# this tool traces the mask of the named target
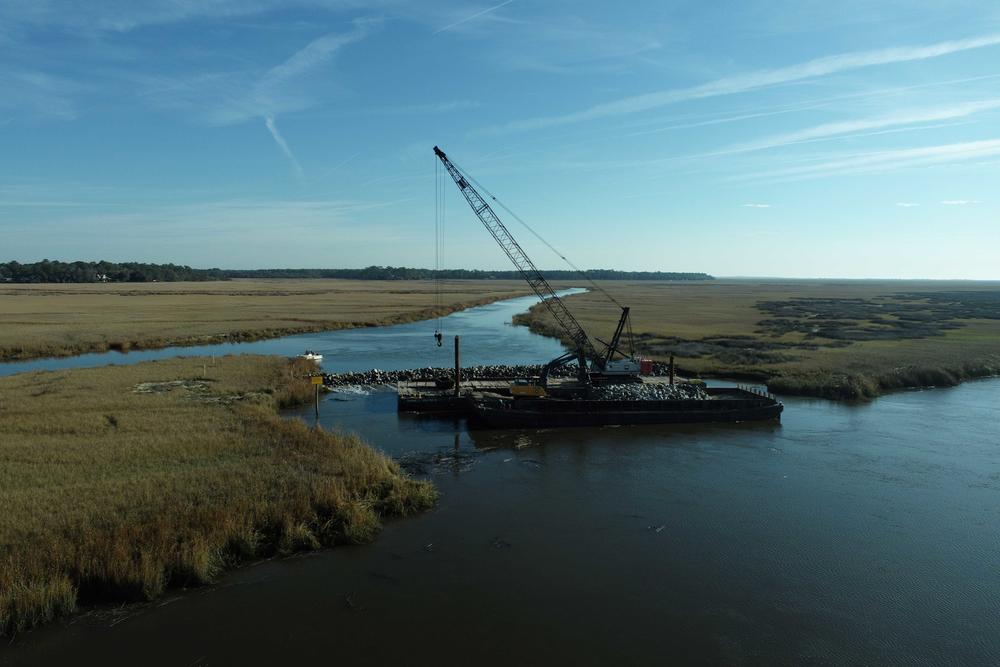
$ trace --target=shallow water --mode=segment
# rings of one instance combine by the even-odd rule
[[[216,586],[174,594],[152,605],[85,615],[28,634],[0,652],[0,663],[12,665],[79,662],[170,664],[292,663],[316,660],[361,664],[543,664],[1000,664],[1000,379],[945,389],[897,393],[863,406],[787,398],[782,423],[730,425],[470,432],[463,421],[437,421],[396,414],[394,393],[331,394],[322,402],[322,426],[354,430],[435,481],[443,494],[437,510],[388,524],[377,543],[270,561],[228,574]],[[445,334],[462,333],[468,363],[494,363],[511,351],[518,361],[544,361],[559,352],[553,342],[495,322],[476,330],[509,304],[495,304],[480,321],[477,308],[464,313],[463,328],[448,323]],[[447,364],[450,348],[430,349],[433,324],[421,324],[422,336],[405,337],[390,328],[359,331],[351,368]],[[308,345],[328,354],[327,363],[344,355],[320,341]],[[366,355],[393,348],[391,363]]]

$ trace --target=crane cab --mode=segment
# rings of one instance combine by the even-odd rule
[[[606,375],[639,375],[641,369],[639,360],[631,358],[623,358],[606,362],[603,372]]]
[[[637,358],[624,358],[607,361],[601,375],[607,376],[620,377],[636,377],[642,375],[648,375],[652,374],[652,361],[647,359]]]

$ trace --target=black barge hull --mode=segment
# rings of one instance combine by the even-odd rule
[[[476,425],[487,428],[527,428],[584,427],[620,425],[761,421],[778,421],[784,406],[772,397],[738,389],[709,389],[712,398],[705,400],[615,401],[597,400],[564,400],[547,398],[485,399],[470,401],[471,417]]]

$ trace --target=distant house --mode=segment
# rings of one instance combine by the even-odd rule
[[[110,279],[107,274],[97,274],[95,279],[99,282],[105,282],[105,283],[110,281]]]

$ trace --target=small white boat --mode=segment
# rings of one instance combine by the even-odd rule
[[[303,353],[297,356],[301,358],[313,361],[318,364],[323,361],[323,355],[316,352],[307,350]]]

